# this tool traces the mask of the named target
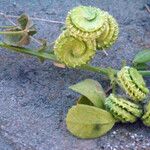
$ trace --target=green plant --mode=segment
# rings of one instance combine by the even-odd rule
[[[114,118],[117,118],[115,119],[124,123],[126,122],[130,122],[132,123],[136,121],[137,117],[141,117],[142,113],[142,111],[141,107],[137,104],[135,104],[124,98],[120,96],[117,96],[113,94],[109,94],[111,95],[106,99],[105,104],[107,110],[113,114]]]
[[[142,101],[146,96],[149,92],[149,89],[147,88],[142,76],[139,73],[136,69],[131,67],[126,66],[122,68],[118,73],[118,75],[117,73],[119,83],[121,86],[125,91],[133,100],[138,101]]]
[[[150,127],[150,102],[147,102],[145,106],[144,113],[144,115],[142,117],[143,122],[145,125]]]
[[[55,42],[54,48],[54,52],[57,57],[57,58],[60,62],[65,64],[66,66],[73,67],[81,66],[81,65],[85,64],[95,55],[96,51],[96,44],[95,40],[87,40],[85,41],[81,39],[75,37],[71,35],[70,35],[68,31],[64,31]]]
[[[107,97],[102,87],[98,82],[91,79],[87,79],[69,88],[81,94],[76,105],[71,108],[68,112],[66,119],[67,128],[72,134],[81,138],[95,138],[103,135],[111,129],[117,121],[126,122],[135,122],[137,118],[141,117],[143,110],[142,104],[135,104],[134,102],[139,103],[144,100],[149,92],[148,88],[147,88],[142,76],[150,76],[150,71],[146,70],[146,63],[150,61],[150,54],[148,50],[143,51],[136,55],[132,65],[133,67],[126,66],[119,70],[108,67],[109,68],[96,67],[89,65],[90,60],[95,56],[97,50],[103,50],[108,48],[114,44],[118,37],[119,33],[119,29],[118,24],[114,18],[107,12],[95,7],[79,6],[69,12],[66,19],[66,26],[63,32],[54,43],[48,44],[45,39],[37,40],[32,36],[36,34],[36,29],[28,16],[24,14],[18,18],[18,25],[13,22],[13,26],[2,26],[3,30],[0,34],[4,35],[4,40],[0,43],[0,47],[14,51],[34,56],[40,59],[42,62],[46,59],[56,62],[58,67],[66,67],[80,69],[90,71],[101,74],[106,75],[110,81],[113,94]],[[150,126],[149,115],[150,108],[148,104],[142,117],[143,122],[145,125]],[[117,84],[129,95],[128,99],[121,96],[117,96],[116,91]],[[22,46],[29,44],[32,40],[40,44],[40,47],[35,49],[30,49]],[[49,21],[47,22],[65,24],[57,21]],[[45,21],[44,19],[32,18],[33,20],[38,19],[41,21]],[[139,70],[139,66],[143,66],[142,70]],[[133,99],[133,102],[129,101]],[[6,19],[7,15],[5,15]]]
[[[84,39],[95,39],[99,37],[103,32],[105,32],[106,25],[107,23],[107,19],[108,13],[105,12],[100,10],[100,9],[94,7],[80,6],[75,8],[69,12],[67,17],[66,20],[66,26],[70,33],[72,35],[78,38],[79,37]]]

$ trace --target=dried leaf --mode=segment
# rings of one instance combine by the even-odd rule
[[[106,97],[105,93],[102,87],[99,83],[99,82],[96,81],[91,79],[87,79],[74,85],[69,87],[71,89],[76,92],[80,93],[80,94],[85,96],[86,97],[92,102],[94,106],[101,108],[104,108],[104,101]]]
[[[17,45],[20,46],[24,45],[28,45],[30,41],[30,38],[26,32],[21,38],[20,41],[18,41]]]
[[[150,49],[145,49],[147,50],[143,50],[136,54],[136,55],[133,61],[134,64],[145,63],[150,62]]]
[[[65,65],[57,62],[53,62],[53,65],[60,68],[65,68]]]
[[[32,36],[37,33],[36,29],[32,23],[27,15],[24,14],[20,16],[18,20],[18,21],[19,26],[17,27],[13,27],[8,29],[10,30],[4,30],[7,32],[13,32],[10,34],[5,34],[4,37],[4,42],[10,45],[17,46],[28,45],[30,42],[30,36]]]
[[[36,34],[37,32],[37,31],[34,25],[32,26],[27,30],[29,30],[28,33],[31,37],[32,36]]]
[[[96,107],[80,104],[76,105],[78,106],[73,106],[69,111],[66,118],[66,122],[68,130],[74,135],[80,138],[96,138],[101,136],[105,134],[114,126],[115,122],[115,120],[112,115],[108,112],[102,109]]]
[[[22,33],[18,34],[10,34],[4,35],[4,42],[10,45],[19,46],[20,45],[19,42],[23,40],[22,39],[27,35],[25,33]],[[17,28],[12,28],[14,29],[6,30],[6,32],[12,31],[10,32],[16,32],[21,31],[21,30]]]
[[[46,51],[47,47],[48,48],[47,44],[47,40],[43,39],[39,39],[39,41],[41,44],[41,45],[37,50],[40,52]]]
[[[29,15],[23,14],[18,18],[19,27],[20,26],[22,30],[23,28],[23,30],[30,27],[32,23],[31,22],[28,16]]]
[[[36,29],[29,17],[28,15],[24,14],[22,14],[18,19],[18,23],[21,29],[23,30],[27,30],[28,35],[32,36],[37,33]]]

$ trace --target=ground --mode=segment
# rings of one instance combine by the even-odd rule
[[[67,111],[75,102],[78,95],[68,89],[68,86],[87,78],[97,79],[104,87],[106,89],[108,85],[104,76],[79,70],[55,68],[51,62],[47,61],[42,64],[38,59],[11,52],[5,49],[0,49],[0,130],[0,150],[150,150],[150,128],[144,126],[140,120],[134,124],[116,124],[114,128],[106,135],[100,138],[92,140],[82,140],[72,136],[66,129],[65,118]],[[111,66],[119,69],[121,66],[121,60],[126,59],[129,66],[132,59],[137,52],[145,48],[150,48],[150,13],[147,12],[145,8],[145,4],[150,5],[148,0],[98,0],[25,0],[0,0],[0,11],[12,15],[19,15],[24,12],[33,17],[37,17],[61,21],[64,21],[68,11],[74,7],[80,5],[90,5],[98,7],[107,11],[113,15],[118,21],[120,28],[120,34],[117,42],[108,52],[108,57],[102,52],[98,52],[92,63],[93,65],[106,67]],[[38,31],[37,38],[47,38],[49,42],[54,41],[60,33],[61,25],[47,23],[43,22],[35,21]],[[5,20],[1,18],[0,25],[8,23]],[[147,77],[147,84],[150,88],[150,81]]]

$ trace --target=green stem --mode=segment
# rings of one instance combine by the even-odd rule
[[[80,67],[81,69],[94,72],[97,73],[103,74],[107,76],[109,76],[109,74],[110,68],[106,68],[96,67],[88,65],[84,65]],[[143,70],[138,70],[139,73],[143,76],[150,76],[150,70],[142,71]],[[114,73],[115,76],[119,70],[113,69],[111,68]]]
[[[88,65],[84,65],[78,68],[80,68],[81,69],[90,71],[103,74],[108,76],[109,74],[109,68],[96,67]],[[111,70],[115,73],[113,74],[117,74],[118,71],[114,69]]]
[[[0,43],[0,47],[4,48],[18,52],[22,53],[27,54],[41,58],[48,59],[53,60],[51,61],[56,61],[57,60],[55,55],[54,54],[50,54],[45,52],[40,52],[26,48],[19,47],[15,46],[8,45],[4,43]]]
[[[11,35],[24,34],[26,32],[24,31],[0,31],[0,34],[7,35]]]
[[[16,27],[14,26],[0,26],[0,28],[7,29]]]
[[[139,70],[139,73],[143,76],[150,76],[150,70],[142,71]]]
[[[27,54],[38,57],[39,58],[48,59],[52,61],[58,61],[55,55],[51,53],[43,52],[41,52],[34,50],[26,48],[14,46],[8,45],[4,43],[0,42],[0,47],[8,49],[14,51],[22,53]],[[114,75],[116,75],[118,71],[119,70],[111,69],[113,68],[107,68],[97,67],[91,66],[87,64],[85,65],[83,65],[77,68],[80,69],[85,70],[101,74],[105,75],[109,77],[109,75],[110,69],[114,72]],[[142,76],[150,76],[150,70],[146,70],[148,71],[139,71]]]

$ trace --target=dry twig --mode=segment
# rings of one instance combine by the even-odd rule
[[[146,4],[145,5],[146,9],[150,14],[150,7]]]

